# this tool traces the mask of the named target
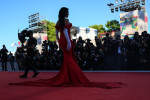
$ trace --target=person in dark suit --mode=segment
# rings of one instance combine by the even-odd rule
[[[2,71],[7,71],[7,63],[8,53],[7,55],[8,51],[9,50],[7,50],[5,45],[4,44],[2,50],[1,48],[1,53],[2,65]]]
[[[28,35],[29,38],[27,42],[27,45],[22,48],[26,48],[27,50],[27,55],[25,60],[26,64],[25,71],[23,75],[19,76],[21,78],[27,78],[27,76],[30,68],[31,69],[32,69],[34,73],[35,74],[31,77],[36,77],[39,73],[38,71],[37,73],[37,68],[36,68],[34,63],[34,59],[36,55],[36,51],[35,48],[37,44],[37,40],[33,37],[33,32],[32,31],[28,31],[29,37]]]

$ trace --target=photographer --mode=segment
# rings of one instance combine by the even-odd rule
[[[77,42],[77,44],[81,46],[82,48],[85,42],[84,39],[83,41],[81,36],[80,36]]]
[[[82,55],[83,53],[84,46],[83,48],[83,46],[85,42],[86,41],[82,40],[82,36],[81,38],[80,36],[77,42],[77,46],[75,47],[75,51],[80,51],[81,53]]]
[[[85,47],[85,48],[89,54],[90,55],[91,55],[91,51],[94,49],[93,45],[94,44],[89,41],[92,41],[88,38],[87,40],[86,38]]]
[[[2,65],[2,70],[5,71],[3,70],[7,71],[7,62],[8,54],[7,56],[8,51],[5,46],[4,44],[2,49],[1,50]]]
[[[104,41],[104,46],[110,46],[112,41],[112,39],[109,35],[109,32],[108,34],[107,32],[106,37],[105,37],[101,40]]]
[[[27,74],[28,74],[30,68],[33,70],[34,74],[32,77],[36,77],[39,73],[38,71],[37,73],[37,70],[34,65],[34,58],[36,54],[35,48],[37,44],[37,40],[33,37],[33,32],[31,31],[27,31],[26,34],[27,38],[28,36],[29,38],[27,42],[26,46],[21,47],[24,49],[26,48],[27,49],[27,53],[26,60],[25,59],[26,64],[25,73],[22,75],[18,77],[25,78],[27,78]]]
[[[100,48],[102,44],[101,39],[96,36],[95,37],[95,42],[98,49],[100,49]]]
[[[10,59],[8,59],[10,63],[12,71],[14,70],[15,72],[14,61],[15,63],[15,58],[11,52],[10,51],[9,56],[8,58]]]

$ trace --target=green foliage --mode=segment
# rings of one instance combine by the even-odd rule
[[[104,25],[108,28],[107,32],[114,31],[120,31],[120,25],[119,21],[115,20],[111,20],[113,21],[106,21],[108,22]]]
[[[106,28],[107,26],[108,30],[105,29],[103,25],[93,25],[88,27],[92,28],[97,29],[99,34],[102,33],[113,31],[120,31],[120,24],[117,20],[113,20],[111,21],[107,21],[107,23],[105,25]],[[49,42],[50,41],[56,41],[55,30],[55,25],[57,25],[53,22],[51,22],[47,20],[43,20],[42,22],[46,22],[47,24],[48,25],[45,24],[42,26],[45,30],[47,26],[47,33]]]
[[[48,40],[51,41],[56,41],[55,29],[55,25],[57,25],[53,22],[51,22],[47,20],[43,20],[42,22],[46,22],[48,24],[46,25],[45,23],[43,27],[46,27],[47,25],[47,30]]]
[[[98,30],[98,33],[102,33],[106,32],[105,27],[104,29],[103,25],[93,25],[88,27],[96,29]]]

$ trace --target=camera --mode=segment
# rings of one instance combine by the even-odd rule
[[[34,33],[30,30],[31,31],[24,30],[20,33],[18,33],[18,38],[22,44],[26,41],[25,37],[29,37],[32,32],[32,34]]]

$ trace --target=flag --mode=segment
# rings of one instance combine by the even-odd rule
[[[13,43],[12,42],[11,47],[14,47],[15,44]]]
[[[18,45],[21,45],[20,41],[19,40]]]
[[[14,45],[14,46],[18,46],[16,42]]]

